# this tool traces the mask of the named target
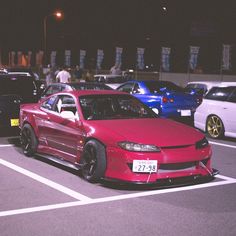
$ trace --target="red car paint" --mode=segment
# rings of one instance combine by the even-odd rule
[[[76,102],[78,118],[74,120],[65,119],[56,113],[41,107],[44,101],[34,104],[26,104],[21,106],[20,117],[20,128],[22,129],[25,123],[29,123],[32,127],[39,142],[37,153],[41,153],[58,157],[72,163],[79,163],[84,150],[85,143],[91,139],[97,140],[105,146],[106,154],[106,169],[103,178],[113,179],[123,181],[138,183],[155,183],[162,179],[172,179],[193,176],[208,177],[213,174],[213,170],[211,166],[211,157],[212,153],[210,145],[199,149],[196,148],[196,143],[205,138],[204,135],[199,131],[193,128],[177,122],[166,119],[159,118],[117,119],[95,120],[86,120],[83,113],[79,99],[84,96],[121,95],[125,93],[114,91],[86,91],[63,92],[50,96],[70,95]],[[138,173],[132,171],[132,166],[133,160],[157,160],[157,172],[151,173]],[[158,146],[161,152],[128,151],[120,147],[118,142],[127,141],[142,144],[148,144]],[[124,95],[134,98],[130,95]]]

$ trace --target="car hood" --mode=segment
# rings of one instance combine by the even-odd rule
[[[114,120],[105,120],[89,121],[89,126],[93,136],[95,135],[97,138],[103,140],[108,144],[112,140],[116,142],[123,141],[128,141],[137,143],[148,144],[152,144],[161,147],[191,145],[202,139],[204,136],[201,132],[191,127],[168,119],[156,118],[150,119],[136,119]]]

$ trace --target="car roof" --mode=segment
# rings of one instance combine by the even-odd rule
[[[71,94],[77,97],[78,96],[95,95],[117,95],[115,94],[120,95],[118,94],[123,95],[130,95],[125,92],[122,92],[114,90],[74,90],[72,91],[63,91],[56,94]]]
[[[106,74],[97,74],[93,76],[95,77],[99,77],[103,76],[104,77],[111,77],[109,78],[116,77],[122,77],[122,75]]]
[[[192,81],[187,83],[188,84],[199,84],[212,85],[210,86],[215,85],[236,85],[236,82],[232,82],[228,81],[227,82],[217,81]]]

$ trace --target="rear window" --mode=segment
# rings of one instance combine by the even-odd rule
[[[108,77],[102,76],[95,76],[94,78],[96,82],[107,83],[111,84],[114,83],[123,83],[127,80],[122,76],[116,76],[112,77],[106,76]]]
[[[9,76],[0,76],[0,95],[7,95],[12,94],[20,96],[23,100],[24,101],[30,102],[35,100],[37,93],[37,89],[35,84],[33,80],[28,77],[20,76],[11,76],[7,75]]]
[[[205,99],[220,101],[227,101],[228,98],[233,91],[234,89],[234,87],[213,87],[208,93],[205,97]]]
[[[146,81],[145,83],[147,87],[151,93],[158,93],[167,91],[178,92],[184,92],[184,89],[173,83],[168,81]]]

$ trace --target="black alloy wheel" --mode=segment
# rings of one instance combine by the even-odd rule
[[[90,182],[96,182],[98,181],[104,176],[106,168],[106,157],[105,148],[102,144],[95,140],[91,140],[86,143],[84,148],[84,152],[81,158],[80,164],[82,165],[81,173],[82,173],[83,178]]]
[[[33,129],[29,124],[25,124],[22,129],[20,136],[21,144],[23,151],[24,154],[29,157],[34,155],[37,149],[38,143],[38,141]]]

